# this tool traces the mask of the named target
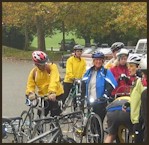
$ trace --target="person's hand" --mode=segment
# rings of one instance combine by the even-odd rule
[[[122,111],[126,112],[126,110],[129,106],[130,108],[130,102],[127,102],[123,104],[122,107]]]
[[[54,93],[48,95],[49,100],[55,101],[56,99],[56,94]]]
[[[33,93],[31,93],[28,95],[28,99],[31,101],[36,99],[36,97],[35,93],[31,92]]]
[[[127,106],[123,105],[122,106],[122,111],[126,112]]]
[[[125,81],[129,80],[129,77],[125,75],[127,74],[121,74],[119,78],[119,80],[127,80]]]

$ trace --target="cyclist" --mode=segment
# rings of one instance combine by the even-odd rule
[[[99,51],[95,51],[92,55],[93,61],[93,66],[87,70],[83,78],[84,79],[86,79],[85,84],[86,82],[86,95],[89,100],[92,98],[96,101],[97,100],[99,101],[93,105],[93,111],[100,116],[102,121],[103,121],[104,118],[106,113],[107,99],[105,98],[110,97],[111,93],[111,92],[117,85],[117,83],[113,75],[110,70],[105,69],[103,65],[104,63],[104,59],[105,57],[103,53]]]
[[[142,119],[142,124],[141,128],[145,129],[144,130],[144,134],[143,132],[144,137],[143,142],[146,142],[147,140],[148,135],[147,130],[147,55],[146,55],[141,59],[140,66],[140,70],[142,71],[143,75],[142,82],[145,89],[142,93],[141,96],[141,106],[140,119]]]
[[[127,127],[131,133],[132,131],[133,125],[130,119],[130,108],[126,109],[128,110],[124,112],[123,109],[123,105],[128,103],[129,101],[130,103],[130,97],[128,96],[121,96],[115,100],[110,104],[107,107],[107,122],[108,128],[107,130],[108,134],[106,138],[105,139],[105,143],[111,143],[116,139],[117,135],[119,136],[120,142],[123,142],[121,135],[122,134],[118,134],[118,133],[118,129],[123,126]],[[137,76],[136,75],[137,69],[139,65],[141,58],[141,56],[139,55],[134,54],[128,57],[127,61],[129,64],[130,73],[134,80],[134,82]],[[124,93],[123,91],[122,93]]]
[[[124,44],[121,42],[116,42],[111,45],[111,49],[113,57],[113,58],[106,63],[104,67],[107,69],[109,69],[117,64],[117,58],[116,54],[122,49],[120,48],[124,48]]]
[[[47,116],[50,110],[51,114],[51,116],[59,115],[61,112],[61,110],[59,106],[58,105],[58,101],[57,103],[56,99],[62,99],[63,93],[64,93],[62,85],[60,82],[60,77],[58,69],[56,64],[52,63],[48,63],[48,55],[45,53],[41,51],[34,51],[32,54],[32,59],[35,65],[35,67],[30,71],[27,82],[26,91],[26,97],[32,100],[36,99],[36,94],[35,96],[36,88],[39,90],[37,92],[39,96],[43,96],[47,95],[48,99],[48,103],[46,99],[46,101],[44,101],[45,111],[45,116]]]
[[[85,59],[81,58],[83,47],[80,45],[75,45],[74,48],[74,55],[68,58],[67,62],[66,63],[66,72],[63,85],[64,85],[64,98],[63,103],[65,102],[66,98],[67,98],[71,88],[72,88],[73,82],[76,79],[81,79],[83,76],[86,70],[86,63]],[[82,90],[83,92],[83,89]]]
[[[118,62],[116,66],[114,66],[110,69],[118,83],[118,85],[112,92],[112,96],[115,96],[116,93],[121,93],[127,90],[126,89],[124,86],[128,86],[132,83],[131,82],[129,78],[129,73],[127,65],[127,59],[129,54],[127,49],[122,48],[116,55],[118,60]],[[129,91],[128,89],[127,91]]]
[[[130,107],[130,115],[131,121],[133,125],[133,131],[135,138],[134,136],[134,141],[135,143],[139,143],[142,142],[142,133],[140,129],[140,125],[141,123],[139,119],[140,115],[141,96],[142,93],[144,89],[141,78],[137,77],[136,73],[138,68],[139,68],[139,64],[141,59],[139,55],[135,54],[131,56],[130,56],[127,61],[128,63],[128,69],[130,73],[130,76],[135,76],[135,79],[132,83],[131,91],[130,96],[130,102],[126,102],[123,106],[123,110],[125,111],[127,107],[131,106]]]

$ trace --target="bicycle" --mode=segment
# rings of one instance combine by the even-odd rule
[[[72,131],[74,138],[74,140],[78,143],[82,143],[84,141],[83,139],[85,138],[85,142],[88,143],[102,143],[103,141],[103,127],[102,122],[100,118],[97,114],[93,112],[93,107],[94,103],[96,103],[100,100],[88,100],[87,103],[88,101],[86,108],[84,108],[88,111],[87,112],[83,112],[82,118],[76,122],[72,124]],[[86,97],[85,99],[87,99]]]
[[[66,122],[66,119],[68,124],[69,122],[69,120],[78,116],[83,113],[81,112],[83,111],[76,111],[78,112],[69,113],[61,116],[49,117],[33,120],[36,122],[40,122],[44,123],[44,122],[48,123],[53,124],[53,127],[49,130],[32,139],[27,142],[28,143],[36,143],[40,141],[41,139],[43,143],[76,143],[73,139],[65,135],[63,135],[62,130],[60,126],[60,125],[62,122]]]
[[[124,125],[122,125],[124,124],[120,125],[118,130],[118,134],[116,138],[116,143],[130,143],[134,142],[131,140],[133,140],[132,133],[130,133],[128,128]],[[113,101],[116,99],[120,97],[130,97],[130,87],[132,86],[125,85],[123,86],[122,86],[118,88],[116,93],[115,94]],[[108,132],[106,131],[107,127],[105,121],[106,123],[106,117],[104,120],[104,131],[107,135]],[[121,88],[123,91],[124,92],[120,92]],[[110,104],[110,102],[107,103]]]
[[[10,117],[12,118],[8,117],[2,117],[2,139],[7,139],[7,142],[9,139],[9,142],[16,143],[21,143],[22,141],[22,135],[19,131],[20,120],[21,122],[22,118],[20,117]]]
[[[44,126],[39,125],[41,124],[36,124],[33,120],[36,118],[42,118],[46,117],[44,115],[44,109],[46,108],[42,106],[44,106],[43,101],[44,99],[46,102],[47,98],[46,96],[44,97],[40,97],[36,95],[37,97],[36,99],[32,101],[28,100],[26,101],[29,101],[29,107],[28,111],[24,110],[21,114],[21,117],[22,119],[20,123],[20,132],[22,132],[24,136],[23,137],[23,142],[28,142],[26,141],[32,138],[37,135],[38,135],[43,132],[43,129],[46,129],[46,125]],[[37,115],[35,115],[35,110],[34,112],[35,108],[37,111]],[[38,132],[37,130],[38,127]]]
[[[63,106],[63,111],[67,109],[65,108],[71,107],[71,112],[76,111],[78,111],[82,109],[82,103],[83,99],[81,97],[82,89],[81,91],[82,79],[75,79],[73,83],[72,88],[71,88],[67,98],[66,97],[65,104]]]

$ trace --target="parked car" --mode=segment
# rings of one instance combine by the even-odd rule
[[[142,53],[140,54],[145,53],[143,54],[147,53],[147,39],[139,39],[135,48],[134,52],[137,53]]]
[[[59,42],[60,46],[60,51],[68,51],[72,52],[73,51],[73,47],[77,44],[76,43],[74,39],[65,39],[65,45],[63,47],[63,39],[61,42],[60,44]]]

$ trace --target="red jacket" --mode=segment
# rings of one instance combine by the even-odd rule
[[[118,83],[118,86],[112,91],[111,95],[113,96],[117,93],[123,93],[127,91],[127,92],[131,92],[130,91],[129,87],[126,88],[125,86],[130,86],[132,83],[131,78],[126,84],[126,81],[124,80],[119,80],[119,79],[121,75],[122,74],[126,74],[124,75],[129,76],[129,74],[127,66],[123,66],[119,65],[120,66],[115,66],[110,69]]]

